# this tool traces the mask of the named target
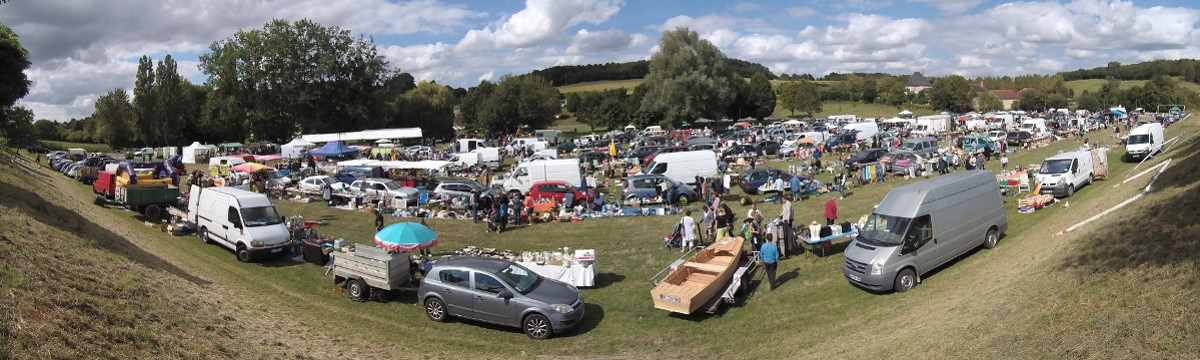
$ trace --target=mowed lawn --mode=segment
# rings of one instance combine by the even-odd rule
[[[429,322],[410,292],[389,303],[356,303],[339,294],[321,267],[281,260],[260,264],[238,264],[231,252],[189,237],[174,239],[165,235],[161,247],[192,257],[182,265],[216,281],[272,284],[261,288],[249,287],[247,296],[297,305],[296,316],[321,324],[321,330],[374,343],[396,345],[406,350],[397,357],[424,355],[440,357],[614,356],[644,358],[824,358],[917,356],[922,357],[1104,357],[1115,352],[1120,359],[1193,353],[1200,330],[1194,287],[1164,284],[1196,274],[1193,263],[1182,260],[1166,264],[1146,260],[1135,267],[1113,269],[1101,261],[1121,257],[1121,251],[1095,253],[1082,248],[1113,233],[1136,234],[1137,224],[1123,217],[1151,204],[1171,204],[1177,194],[1195,190],[1195,181],[1178,175],[1171,186],[1083,231],[1056,237],[1056,233],[1139,192],[1152,174],[1122,186],[1114,186],[1135,167],[1117,160],[1124,149],[1116,148],[1109,154],[1112,178],[1081,189],[1072,199],[1032,214],[1017,214],[1017,197],[1004,197],[1011,229],[996,249],[975,251],[923,278],[923,284],[905,294],[872,294],[849,285],[840,272],[845,239],[835,243],[836,253],[823,258],[807,252],[783,260],[779,268],[781,287],[767,292],[761,273],[752,280],[750,298],[715,315],[676,316],[652,307],[649,278],[680,255],[662,249],[662,240],[679,216],[629,217],[515,227],[503,234],[485,233],[484,225],[462,220],[430,219],[429,224],[439,235],[438,256],[468,245],[511,250],[597,249],[597,287],[583,290],[588,315],[578,330],[544,341],[531,341],[517,330],[456,320],[445,324]],[[282,214],[329,221],[320,233],[370,245],[373,232],[371,214],[330,208],[318,202],[275,201]],[[840,218],[851,222],[868,213],[893,186],[917,180],[891,179],[886,183],[853,188],[838,204]],[[1067,139],[1043,148],[1017,152],[1010,157],[1012,166],[1040,163],[1047,156],[1077,148],[1082,142]],[[1194,165],[1195,119],[1168,129],[1168,137],[1187,131],[1186,144],[1164,155]],[[821,219],[828,194],[795,204],[798,223]],[[768,219],[779,215],[778,204],[758,204]],[[1089,138],[1093,143],[1112,144],[1111,133],[1099,132]],[[251,275],[250,279],[210,271],[213,267]],[[68,190],[85,199],[88,189],[81,185]],[[131,214],[126,222],[108,226],[142,226]],[[331,314],[304,313],[311,308],[332,308]],[[1173,239],[1176,248],[1190,250],[1185,239]],[[1154,289],[1137,284],[1155,275]],[[1161,295],[1175,303],[1145,298],[1145,294]],[[785,168],[788,162],[770,161],[765,166]],[[733,202],[734,211],[741,217],[746,208]],[[388,224],[413,219],[387,218]],[[727,199],[734,200],[742,193],[736,189]],[[1169,331],[1170,336],[1154,337],[1160,331]],[[1171,310],[1172,303],[1190,311]],[[987,168],[999,169],[995,160]]]

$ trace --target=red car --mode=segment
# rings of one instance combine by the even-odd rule
[[[668,147],[664,147],[653,153],[649,155],[644,159],[643,164],[649,164],[656,156],[660,154],[669,153],[689,151],[689,148],[686,146],[670,146]]]
[[[115,173],[107,171],[98,171],[96,180],[92,184],[94,193],[99,194],[109,199],[113,198],[116,190],[115,185]]]
[[[533,184],[529,192],[528,196],[538,199],[554,199],[555,201],[562,202],[568,193],[574,194],[574,200],[570,206],[583,203],[583,204],[590,203],[593,199],[593,193],[590,191],[586,194],[562,181],[554,180],[537,182]]]

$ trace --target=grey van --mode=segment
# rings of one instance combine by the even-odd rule
[[[993,173],[989,171],[961,171],[897,187],[890,191],[872,213],[856,238],[846,249],[842,271],[850,283],[869,290],[904,292],[914,287],[920,280],[921,275],[980,245],[989,249],[995,247],[1008,225],[1001,196]]]
[[[938,140],[934,137],[919,137],[905,140],[895,152],[907,152],[915,154],[927,159],[938,153]]]

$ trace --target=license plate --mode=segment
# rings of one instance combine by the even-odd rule
[[[854,275],[850,274],[852,275],[847,275],[847,277],[855,281],[861,282],[861,278],[858,276]]]
[[[277,253],[282,252],[283,248],[282,248],[271,249],[271,253]]]

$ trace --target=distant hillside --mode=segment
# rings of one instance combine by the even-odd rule
[[[580,65],[557,66],[531,72],[531,74],[540,76],[548,80],[555,86],[561,86],[598,81],[624,80],[643,79],[649,71],[649,60],[642,60],[633,62]],[[757,73],[764,73],[771,80],[778,78],[763,65],[749,62],[744,60],[728,58],[725,65],[743,77],[748,78]]]
[[[1088,69],[1081,69],[1062,73],[1064,80],[1070,81],[1074,80],[1105,79],[1110,76],[1119,80],[1148,80],[1159,74],[1181,78],[1184,80],[1200,84],[1200,61],[1192,59],[1180,59],[1178,60],[1157,60],[1127,65],[1123,65],[1118,62],[1110,62],[1107,66]]]

